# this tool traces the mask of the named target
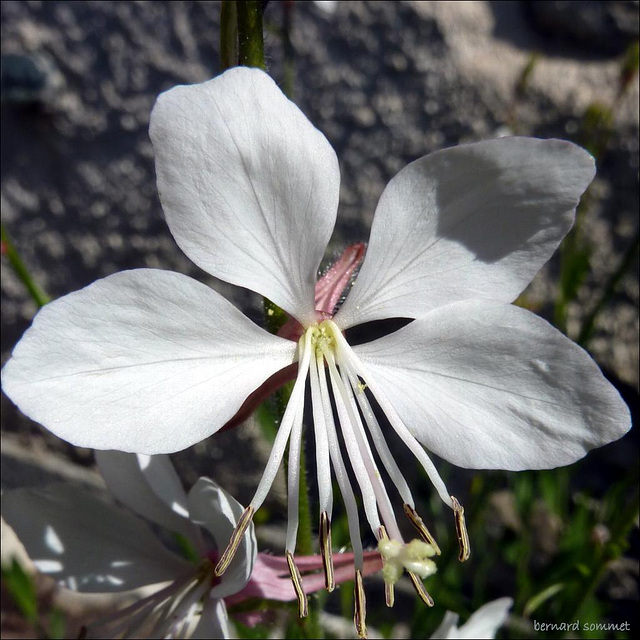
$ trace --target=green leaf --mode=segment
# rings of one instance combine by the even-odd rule
[[[27,621],[33,624],[37,623],[37,614],[38,606],[35,585],[32,577],[25,572],[18,560],[14,557],[11,561],[10,565],[2,567],[2,580],[18,608]]]
[[[65,630],[65,621],[63,612],[59,608],[55,608],[51,611],[49,623],[49,633],[48,635],[51,640],[60,640],[66,637]]]
[[[543,590],[529,599],[524,608],[523,615],[528,618],[538,607],[546,601],[551,598],[564,589],[566,585],[563,583],[556,583]]]

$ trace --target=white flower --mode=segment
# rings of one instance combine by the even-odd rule
[[[2,515],[18,536],[39,571],[52,576],[63,587],[82,593],[111,593],[143,588],[146,595],[131,605],[89,625],[87,637],[230,637],[224,599],[240,592],[249,581],[258,553],[253,527],[247,529],[240,542],[238,552],[228,572],[220,579],[213,574],[218,557],[215,547],[223,549],[244,510],[237,501],[208,478],[200,478],[187,496],[167,456],[134,455],[111,451],[97,452],[99,468],[111,493],[134,512],[179,537],[194,557],[189,560],[164,545],[172,538],[161,539],[138,517],[99,498],[88,491],[66,484],[54,485],[44,489],[22,489],[5,492],[2,499]],[[207,540],[200,527],[209,532],[214,540]]]
[[[471,615],[468,621],[460,627],[456,626],[459,619],[459,615],[448,611],[439,627],[431,636],[432,640],[441,639],[494,639],[498,630],[503,625],[507,618],[509,610],[513,604],[513,600],[509,598],[501,598],[484,605]]]
[[[51,303],[41,310],[3,370],[3,387],[24,413],[75,445],[155,454],[183,449],[218,431],[237,411],[247,397],[268,378],[297,359],[299,373],[262,479],[235,536],[216,570],[221,576],[243,529],[267,495],[290,439],[288,552],[294,582],[300,445],[307,380],[311,391],[318,474],[322,544],[331,589],[330,527],[333,467],[346,507],[357,566],[362,566],[358,511],[339,442],[330,395],[334,398],[344,447],[361,492],[366,518],[379,540],[403,540],[371,448],[375,449],[410,518],[435,554],[439,549],[415,511],[412,494],[386,444],[385,425],[379,426],[371,403],[374,398],[392,428],[421,462],[442,500],[454,510],[463,560],[469,553],[462,507],[448,492],[424,448],[462,467],[513,470],[551,468],[575,462],[589,450],[621,437],[630,427],[629,410],[588,354],[539,317],[510,304],[548,260],[573,223],[575,206],[595,174],[593,157],[567,141],[503,138],[441,150],[411,163],[389,182],[377,207],[366,257],[351,292],[335,317],[314,311],[316,273],[335,224],[339,191],[339,167],[333,148],[267,75],[257,69],[235,68],[204,84],[177,87],[161,95],[150,117],[159,191],[169,229],[184,252],[207,273],[266,296],[300,322],[303,331],[298,345],[260,329],[215,291],[179,273],[148,269],[120,272]],[[393,317],[415,319],[401,330],[369,343],[351,347],[342,332],[358,324]],[[359,631],[364,632],[364,598],[357,598]],[[424,589],[415,573],[410,573],[417,589]]]

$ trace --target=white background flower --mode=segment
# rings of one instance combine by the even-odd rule
[[[432,635],[432,639],[494,639],[498,630],[503,625],[507,618],[509,610],[513,604],[513,600],[509,598],[500,598],[484,605],[472,614],[466,623],[458,627],[459,616],[449,611],[445,614],[443,621]]]
[[[52,577],[62,586],[81,593],[113,593],[143,589],[146,595],[124,612],[116,612],[103,623],[89,626],[90,637],[110,637],[119,626],[127,637],[135,637],[136,632],[156,628],[152,637],[164,637],[180,628],[190,628],[189,637],[230,637],[224,598],[240,592],[249,581],[257,554],[257,545],[252,527],[246,531],[230,569],[221,579],[213,579],[213,566],[217,558],[210,553],[225,546],[244,508],[208,478],[200,478],[187,496],[173,467],[166,456],[136,455],[105,451],[97,453],[98,465],[112,495],[133,511],[128,512],[83,489],[67,484],[54,485],[44,489],[18,489],[2,494],[2,516],[14,530],[39,571]],[[169,532],[181,534],[198,558],[196,563],[169,549],[164,542],[171,542]],[[134,513],[160,526],[168,536],[163,541]],[[173,603],[182,612],[163,621],[157,618]],[[203,568],[202,561],[209,559],[208,574]],[[208,542],[203,534],[203,529],[213,537]]]

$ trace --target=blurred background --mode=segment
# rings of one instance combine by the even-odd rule
[[[348,243],[366,240],[377,200],[388,180],[408,162],[442,147],[505,135],[567,138],[586,147],[597,157],[598,175],[581,208],[575,232],[517,302],[548,319],[587,348],[638,415],[638,2],[486,2],[272,2],[264,10],[267,69],[336,148],[342,175],[340,209],[328,257],[337,256]],[[150,111],[158,94],[174,85],[201,82],[219,73],[219,2],[2,2],[1,204],[3,225],[2,292],[2,360],[3,364],[38,309],[7,257],[15,247],[37,285],[53,299],[122,269],[153,267],[175,270],[207,282],[260,322],[262,301],[257,295],[220,283],[198,269],[180,251],[168,231],[157,196],[148,127]],[[438,611],[414,610],[410,592],[395,621],[373,616],[370,624],[386,635],[424,637],[436,627],[447,607],[466,614],[494,596],[516,595],[515,618],[506,632],[514,637],[534,637],[531,620],[559,621],[589,611],[595,620],[638,620],[638,534],[636,525],[619,532],[618,514],[627,513],[637,482],[637,437],[634,433],[560,472],[513,474],[467,472],[440,465],[451,490],[469,505],[474,556],[469,566],[446,565],[429,588],[438,603]],[[66,479],[97,485],[91,451],[72,448],[27,419],[2,395],[2,489]],[[257,484],[270,445],[252,419],[238,429],[218,435],[174,457],[187,485],[200,475],[209,475],[247,504]],[[259,520],[262,548],[282,551],[284,484],[281,480]],[[441,511],[410,455],[406,460],[427,518]],[[447,513],[437,529],[444,549],[455,542]],[[583,607],[581,612],[569,611],[571,601]],[[349,607],[337,597],[332,608]],[[371,608],[383,597],[371,594]],[[227,455],[242,446],[243,456]]]

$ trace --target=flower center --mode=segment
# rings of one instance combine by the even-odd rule
[[[311,345],[315,353],[316,358],[322,359],[327,353],[331,353],[335,355],[336,345],[336,337],[335,332],[339,330],[332,321],[324,320],[318,324],[312,326],[307,330],[311,337]]]

